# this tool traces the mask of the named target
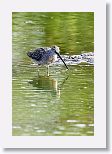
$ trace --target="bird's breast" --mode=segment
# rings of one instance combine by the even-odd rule
[[[49,57],[49,62],[52,63],[56,61],[57,61],[57,55],[54,55]]]

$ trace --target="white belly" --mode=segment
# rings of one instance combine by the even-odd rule
[[[54,61],[57,61],[57,55],[54,55]]]

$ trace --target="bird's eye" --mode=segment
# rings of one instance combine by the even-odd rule
[[[57,47],[53,46],[51,47],[54,49]]]

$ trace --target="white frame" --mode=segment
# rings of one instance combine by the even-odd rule
[[[0,3],[0,43],[1,53],[0,68],[1,72],[0,79],[0,84],[2,88],[0,95],[1,102],[0,111],[1,129],[0,134],[2,141],[2,147],[5,148],[106,148],[106,6],[105,1],[91,0],[45,0],[38,1],[34,0],[5,0]],[[12,53],[12,12],[94,12],[94,26],[95,24],[94,31],[95,62],[94,69],[94,121],[95,123],[94,136],[12,136]]]

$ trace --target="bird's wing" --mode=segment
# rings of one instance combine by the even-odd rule
[[[44,48],[37,48],[33,53],[32,58],[38,61],[40,61],[41,60],[43,55],[45,52]]]

